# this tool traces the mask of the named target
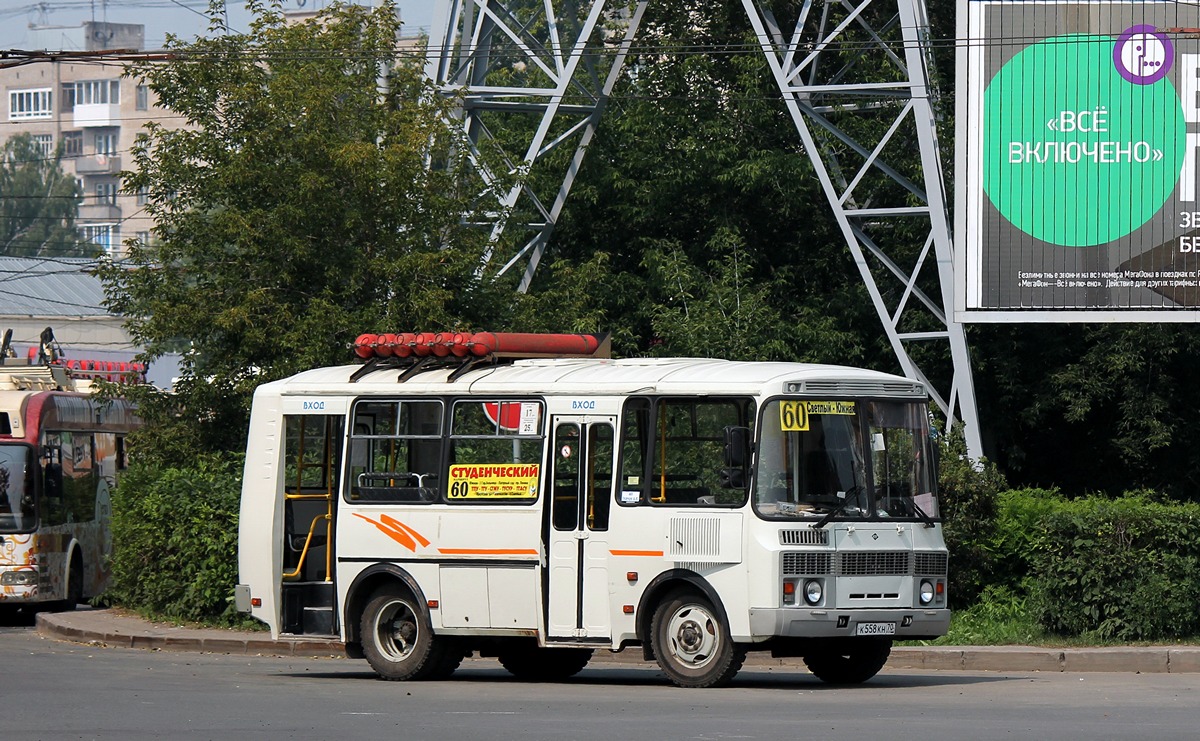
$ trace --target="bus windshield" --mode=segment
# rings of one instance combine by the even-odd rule
[[[0,533],[22,532],[32,530],[36,524],[33,476],[36,467],[33,460],[33,452],[30,446],[6,444],[0,446]]]
[[[768,518],[813,517],[835,519],[902,518],[930,521],[938,516],[928,417],[924,404],[915,402],[843,400],[782,400],[769,401],[764,410],[754,500],[757,513]]]

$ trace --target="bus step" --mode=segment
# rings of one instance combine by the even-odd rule
[[[304,635],[330,635],[334,633],[334,611],[332,607],[321,607],[307,606],[303,608],[302,627]]]
[[[325,635],[332,634],[335,622],[334,611],[334,589],[332,582],[294,582],[282,584],[282,628],[285,633],[316,634]]]

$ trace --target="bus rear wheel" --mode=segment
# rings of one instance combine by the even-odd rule
[[[804,656],[804,663],[811,673],[828,684],[860,684],[874,677],[884,666],[890,654],[892,640],[863,638],[837,641],[819,651]]]
[[[431,678],[444,678],[454,671],[462,657],[461,653],[453,655],[454,648],[444,640],[434,636],[427,611],[409,594],[393,589],[377,591],[368,602],[361,621],[362,651],[369,664],[383,680],[407,680]]]
[[[497,657],[502,666],[516,678],[527,681],[561,681],[573,676],[583,669],[591,659],[594,652],[590,649],[560,648],[546,648],[535,646],[524,646],[503,651]]]
[[[688,591],[673,593],[657,607],[652,620],[651,633],[653,650],[661,669],[674,684],[683,687],[707,688],[727,685],[739,671],[746,657],[746,649],[732,641],[728,628],[710,601],[698,593]]]

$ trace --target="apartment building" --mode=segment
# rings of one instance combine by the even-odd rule
[[[3,91],[3,139],[28,132],[48,158],[61,146],[63,169],[78,179],[84,195],[76,220],[81,235],[115,257],[122,254],[122,240],[128,237],[149,237],[151,221],[144,212],[145,196],[121,193],[120,172],[130,166],[130,152],[136,135],[148,119],[163,120],[166,113],[155,109],[152,91],[138,81],[124,76],[120,62],[80,61],[40,62],[0,69],[0,87]],[[120,49],[141,49],[145,41],[143,25],[87,22],[80,26],[72,48],[85,51]]]
[[[115,257],[122,256],[123,240],[130,238],[149,239],[152,222],[145,212],[146,195],[121,192],[120,171],[133,168],[130,154],[135,138],[146,122],[153,120],[167,127],[182,123],[169,112],[156,108],[154,94],[141,81],[123,76],[123,66],[120,62],[63,60],[54,62],[40,62],[0,69],[0,83],[4,109],[0,119],[0,142],[18,133],[30,133],[48,158],[61,146],[63,168],[80,182],[84,196],[76,220],[81,235]],[[144,45],[144,25],[89,21],[77,27],[53,29],[37,40],[42,48],[96,51],[121,49],[142,50]],[[420,54],[424,38],[414,36],[397,39],[397,53]],[[285,13],[289,22],[303,22],[316,16],[315,12],[298,11]]]

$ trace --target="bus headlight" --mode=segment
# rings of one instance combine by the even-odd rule
[[[816,579],[812,579],[805,582],[804,587],[804,597],[806,602],[810,605],[817,605],[821,602],[823,595],[823,585],[821,581]]]
[[[34,570],[22,570],[18,571],[5,571],[0,574],[0,586],[30,586],[38,584],[38,573]]]
[[[929,580],[924,580],[920,582],[919,598],[921,605],[928,605],[933,601],[935,593],[934,585]]]

